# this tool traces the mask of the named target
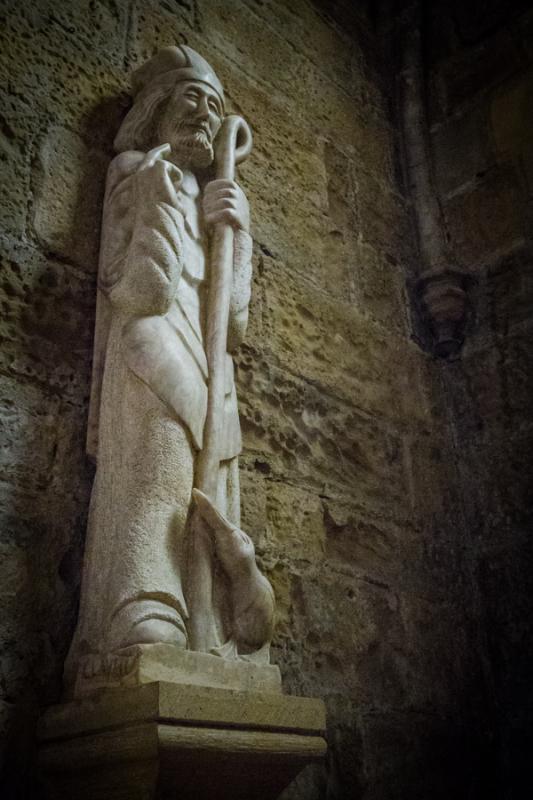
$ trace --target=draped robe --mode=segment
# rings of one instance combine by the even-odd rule
[[[73,672],[81,656],[110,653],[122,646],[134,625],[152,617],[171,622],[185,639],[188,613],[183,588],[185,564],[184,539],[190,509],[196,453],[202,446],[207,403],[208,370],[204,345],[208,277],[207,240],[200,209],[200,190],[196,177],[161,159],[143,168],[144,152],[130,151],[118,155],[110,165],[107,177],[99,271],[96,332],[88,434],[88,453],[96,458],[97,468],[90,507],[79,619],[65,670]],[[240,507],[237,462],[241,441],[232,359],[227,353],[224,426],[217,505],[233,524],[239,525]],[[251,276],[251,240],[247,232],[235,231],[234,272],[228,339],[229,351],[240,343],[246,330]]]

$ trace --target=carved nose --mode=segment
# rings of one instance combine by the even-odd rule
[[[197,112],[197,118],[203,120],[209,118],[209,109],[208,102],[206,97],[202,97],[199,102]]]

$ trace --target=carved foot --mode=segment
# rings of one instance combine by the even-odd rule
[[[164,643],[174,645],[180,648],[187,648],[187,636],[185,626],[181,615],[173,608],[159,601],[148,599],[131,601],[117,613],[113,620],[107,648],[109,652],[135,645]]]
[[[181,648],[185,648],[187,644],[187,638],[184,632],[173,623],[160,619],[147,619],[133,626],[128,633],[123,639],[120,646],[122,648],[134,645],[151,644],[171,644]]]
[[[259,649],[269,642],[273,631],[274,609],[274,594],[269,582],[257,568],[254,544],[248,535],[227,520],[216,508],[209,498],[199,490],[193,489],[193,496],[201,517],[213,533],[216,552],[222,566],[230,582],[233,611],[233,635],[239,646],[239,650],[245,653]]]

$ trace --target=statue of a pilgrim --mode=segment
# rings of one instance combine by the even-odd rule
[[[212,165],[217,151],[217,135],[226,122],[224,90],[210,65],[188,46],[164,48],[133,74],[134,102],[115,139],[116,156],[108,171],[103,217],[88,450],[98,463],[90,508],[79,620],[65,670],[72,679],[83,660],[111,655],[133,645],[165,643],[188,649],[201,649],[230,658],[249,657],[266,650],[272,632],[273,598],[271,587],[256,567],[253,543],[239,528],[240,507],[237,456],[242,448],[231,352],[242,340],[246,331],[251,275],[251,249],[248,201],[234,179],[213,179]],[[218,422],[216,490],[209,497],[195,491],[198,457],[205,445],[205,427],[211,377],[206,344],[212,307],[207,301],[217,265],[210,260],[209,245],[215,227],[232,227],[233,259],[226,343],[222,360],[224,395]],[[198,568],[194,537],[203,534],[211,544],[207,564]],[[209,632],[195,644],[190,631],[199,625],[193,614],[209,615],[199,626]],[[209,595],[199,610],[188,598]]]

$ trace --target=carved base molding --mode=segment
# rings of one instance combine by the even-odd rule
[[[103,656],[87,656],[81,660],[73,688],[66,692],[68,699],[92,695],[96,690],[104,688],[124,688],[158,681],[216,688],[282,693],[280,670],[276,665],[249,660],[245,657],[231,659],[200,652],[181,649],[169,644],[143,644],[125,648]]]
[[[325,710],[322,701],[270,692],[233,690],[157,681],[128,688],[100,689],[91,696],[49,708],[41,719],[39,727],[39,765],[49,800],[77,799],[82,800],[188,800],[273,800],[307,763],[319,760],[325,756]]]

